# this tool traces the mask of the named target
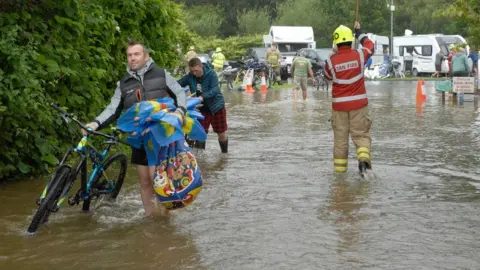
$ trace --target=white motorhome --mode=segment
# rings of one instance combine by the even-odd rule
[[[443,51],[444,55],[448,57],[449,51],[449,45],[454,44],[458,45],[462,44],[466,44],[466,40],[462,36],[458,35],[429,34],[425,35],[412,35],[398,36],[393,38],[394,52],[394,57],[398,59],[403,63],[404,71],[410,71],[414,77],[422,73],[435,73],[435,59],[438,52]],[[445,60],[442,65],[441,73],[448,73],[448,65]],[[469,48],[467,45],[466,49],[469,54]]]
[[[266,48],[271,47],[272,41],[276,43],[282,57],[282,68],[289,74],[294,55],[300,49],[305,48],[309,48],[316,49],[316,43],[314,39],[313,27],[301,26],[271,26],[270,30],[268,35],[264,35],[264,44]]]
[[[384,55],[386,50],[389,49],[389,37],[385,36],[376,35],[372,33],[367,33],[367,37],[374,43],[374,51],[372,57],[372,61],[371,68],[372,68],[376,65],[382,65],[384,62]]]

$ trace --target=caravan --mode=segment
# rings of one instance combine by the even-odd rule
[[[367,36],[374,44],[374,49],[372,57],[372,62],[371,69],[375,66],[382,65],[384,64],[384,56],[385,52],[389,47],[389,38],[385,36],[376,35],[368,32]]]
[[[295,53],[300,49],[305,48],[309,48],[316,49],[316,43],[314,39],[313,27],[293,26],[271,26],[270,30],[268,35],[264,35],[264,44],[266,48],[271,47],[272,41],[276,43],[282,57],[281,61],[282,69],[282,78],[287,77],[290,72],[291,66]]]
[[[450,44],[465,45],[466,41],[462,36],[458,35],[429,34],[427,35],[412,35],[398,36],[393,38],[394,52],[394,57],[398,59],[403,65],[405,71],[410,71],[413,76],[417,76],[422,73],[435,73],[435,56],[442,50],[445,56],[447,56],[449,52],[448,48]],[[442,65],[442,73],[448,73],[448,66],[445,60]],[[467,45],[466,49],[468,55],[469,49]]]

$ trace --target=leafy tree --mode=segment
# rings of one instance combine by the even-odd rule
[[[31,174],[48,170],[49,166],[54,166],[58,161],[57,157],[70,137],[65,128],[60,128],[61,122],[49,106],[50,102],[56,102],[77,114],[81,121],[89,121],[99,113],[110,99],[117,81],[125,72],[125,55],[126,43],[129,38],[136,38],[144,42],[149,49],[154,60],[162,66],[169,66],[175,57],[175,45],[181,43],[189,43],[191,36],[185,28],[180,7],[170,0],[145,0],[141,1],[121,0],[114,1],[104,0],[93,1],[73,0],[55,1],[51,0],[23,1],[11,0],[1,2],[0,31],[0,144],[3,148],[0,152],[0,179],[6,179],[19,174]]]
[[[245,10],[237,16],[237,18],[239,25],[239,30],[240,34],[245,35],[266,34],[269,30],[270,18],[269,20],[270,9],[266,8],[255,10]]]
[[[457,21],[466,32],[470,45],[474,45],[477,49],[480,45],[480,0],[455,0],[442,14]]]
[[[217,13],[220,7],[208,4],[206,5],[191,7],[185,10],[185,21],[188,26],[189,30],[190,30],[203,37],[213,37],[218,35],[221,25],[225,18],[222,13]]]

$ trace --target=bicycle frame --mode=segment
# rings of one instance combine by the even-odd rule
[[[87,131],[87,135],[83,136],[75,148],[68,147],[66,152],[56,169],[52,177],[45,187],[41,194],[39,202],[43,200],[47,194],[48,188],[55,179],[58,171],[63,167],[68,168],[69,172],[67,180],[67,185],[65,185],[60,198],[57,202],[57,208],[59,208],[66,198],[75,181],[78,174],[80,173],[81,177],[81,187],[75,196],[75,202],[77,205],[80,200],[85,200],[89,199],[91,188],[94,181],[98,173],[103,173],[103,163],[106,159],[112,145],[116,144],[118,142],[127,144],[121,140],[117,140],[116,137],[93,131],[68,114],[57,106],[52,104],[53,107],[62,113],[61,116],[64,121],[67,121],[66,118],[70,118],[81,127]],[[88,134],[93,134],[100,135],[109,139],[105,143],[107,144],[100,155],[93,147],[88,147]],[[80,160],[72,172],[72,166],[64,163],[73,152],[80,154]],[[93,167],[93,171],[87,179],[88,172],[87,161],[88,157],[90,157]],[[108,193],[112,191],[98,193],[101,194]]]
[[[75,181],[78,174],[80,173],[81,177],[81,188],[74,197],[78,200],[87,200],[90,195],[90,191],[94,180],[98,173],[103,173],[102,163],[107,157],[111,147],[114,143],[113,141],[109,141],[100,155],[99,153],[92,148],[88,147],[88,136],[84,136],[80,141],[75,149],[68,148],[56,170],[62,167],[68,167],[70,171],[68,178],[68,185],[65,186],[61,197],[57,202],[57,206],[59,209],[61,205],[67,198],[69,192]],[[72,172],[72,167],[64,163],[72,153],[80,153],[80,160]],[[90,157],[93,167],[93,171],[87,179],[88,170],[87,161],[88,157]],[[48,187],[54,179],[54,176],[51,181],[47,184],[40,197],[40,201],[44,199],[47,193]]]

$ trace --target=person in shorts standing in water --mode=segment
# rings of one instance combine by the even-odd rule
[[[92,122],[86,125],[86,127],[96,131],[106,127],[112,123],[126,110],[138,102],[167,97],[172,97],[175,101],[177,108],[176,113],[180,114],[182,119],[186,112],[186,96],[183,89],[169,73],[162,68],[156,65],[143,44],[137,41],[129,41],[126,53],[127,53],[128,67],[124,77],[117,82],[117,86],[109,104],[99,116]],[[132,148],[131,163],[137,165],[136,170],[138,175],[140,186],[140,192],[146,216],[152,215],[155,190],[154,192],[153,179],[155,166],[149,167],[146,152],[142,145],[140,149]],[[161,214],[167,214],[168,210],[159,204]],[[82,134],[87,135],[86,131],[82,130]]]
[[[220,147],[222,153],[228,153],[227,121],[224,97],[219,88],[217,75],[207,64],[203,64],[199,58],[192,58],[189,62],[190,73],[180,79],[178,82],[183,87],[189,86],[191,93],[198,97],[202,100],[203,105],[200,110],[205,119],[199,121],[207,133],[208,133],[211,124],[215,133],[217,133]],[[198,142],[194,145],[201,149],[205,149],[205,142]]]
[[[300,51],[300,55],[295,58],[292,64],[292,69],[291,71],[294,76],[294,95],[296,96],[298,89],[301,88],[303,93],[303,100],[305,101],[307,97],[308,77],[306,76],[310,75],[314,84],[315,82],[315,78],[312,69],[312,65],[310,61],[306,58],[306,50]]]

